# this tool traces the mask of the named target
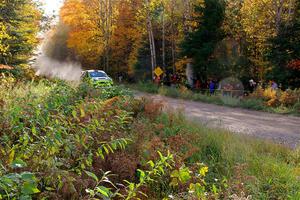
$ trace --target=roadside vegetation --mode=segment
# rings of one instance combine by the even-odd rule
[[[168,199],[237,199],[241,198],[256,199],[299,199],[300,151],[294,151],[282,146],[246,137],[234,135],[226,131],[199,126],[186,121],[182,115],[162,112],[162,105],[143,99],[138,100],[133,98],[130,91],[120,87],[97,90],[85,84],[74,86],[63,81],[43,79],[35,82],[2,83],[0,93],[0,199]]]
[[[283,0],[278,4],[273,0],[246,0],[242,1],[206,0],[132,0],[120,1],[104,0],[65,0],[59,13],[57,25],[52,25],[51,17],[45,16],[37,0],[7,0],[0,2],[0,200],[25,200],[36,199],[47,200],[148,199],[152,200],[215,199],[249,200],[253,199],[300,200],[300,149],[294,149],[249,137],[237,135],[220,129],[214,129],[187,121],[179,112],[163,112],[162,105],[147,99],[135,99],[131,90],[118,86],[97,89],[80,80],[82,69],[102,69],[120,81],[155,80],[159,83],[164,75],[180,75],[182,84],[187,80],[186,71],[194,71],[195,78],[205,82],[233,76],[247,82],[251,79],[258,81],[274,80],[286,88],[299,88],[300,2]],[[205,102],[274,112],[299,114],[299,90],[280,92],[259,89],[247,98],[239,99],[214,95],[195,94],[183,87],[179,88],[158,87],[151,84],[140,84],[134,89],[179,98],[198,100]],[[41,52],[36,51],[41,43],[40,33],[49,30]],[[163,70],[162,75],[153,75],[158,66]],[[78,82],[67,82],[54,77]]]
[[[213,104],[234,107],[238,107],[247,109],[264,111],[269,112],[283,114],[287,114],[300,115],[300,89],[282,91],[280,90],[274,90],[271,88],[263,89],[259,87],[252,93],[247,96],[240,97],[236,97],[229,95],[223,95],[220,91],[216,91],[215,95],[210,95],[209,92],[204,93],[200,92],[195,92],[190,90],[183,86],[177,87],[157,86],[159,85],[149,82],[138,82],[140,83],[128,85],[129,87],[135,90],[148,93],[164,95],[170,97],[196,101]]]

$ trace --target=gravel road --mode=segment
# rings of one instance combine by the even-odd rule
[[[151,98],[156,101],[161,101],[167,109],[176,110],[180,110],[184,113],[186,117],[192,120],[206,125],[210,127],[218,127],[227,129],[235,133],[245,134],[259,138],[270,140],[294,148],[300,145],[300,117],[289,116],[243,109],[237,108],[233,108],[197,102],[177,99],[170,98],[158,95],[154,95],[139,93],[136,95],[139,97],[146,97]]]

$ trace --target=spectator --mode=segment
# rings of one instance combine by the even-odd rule
[[[119,81],[119,83],[122,83],[123,79],[123,77],[122,73],[119,73],[118,77]]]
[[[199,79],[196,80],[195,88],[197,91],[201,89],[201,83]]]
[[[209,87],[210,95],[213,95],[215,91],[215,83],[211,80],[209,84]]]
[[[252,78],[249,82],[249,87],[250,93],[253,93],[256,87],[257,84]]]
[[[158,85],[160,85],[161,80],[160,76],[155,76],[155,78],[154,82]]]
[[[274,81],[272,81],[271,86],[271,87],[273,90],[277,90],[278,88],[278,84]]]

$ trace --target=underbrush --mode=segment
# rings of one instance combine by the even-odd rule
[[[184,87],[169,87],[163,86],[159,87],[152,83],[143,83],[141,82],[137,84],[128,86],[136,90],[149,93],[153,93],[175,98],[178,98],[203,102],[212,104],[221,105],[232,107],[238,107],[248,109],[257,110],[274,113],[300,115],[300,94],[299,90],[276,91],[269,88],[264,90],[259,88],[254,93],[249,96],[245,97],[236,97],[228,95],[223,95],[217,92],[217,93],[213,95],[205,94],[197,92],[193,92]]]
[[[145,99],[139,100],[133,98],[130,91],[120,87],[115,87],[97,90],[86,85],[74,86],[62,81],[41,80],[37,83],[4,84],[0,86],[0,199],[237,199],[241,198],[264,199],[299,199],[300,153],[281,146],[231,134],[223,130],[211,129],[188,122],[180,115],[162,113],[162,105]],[[187,90],[181,90],[187,97],[192,94]]]
[[[215,184],[223,192],[219,194],[218,198],[225,199],[233,199],[233,196],[238,197],[253,197],[250,199],[299,199],[300,192],[300,150],[291,150],[282,146],[248,137],[235,135],[227,131],[212,129],[186,121],[183,116],[162,114],[156,121],[161,127],[165,127],[160,132],[163,138],[170,138],[175,137],[169,133],[176,133],[176,137],[183,137],[175,143],[169,146],[177,146],[184,152],[189,149],[186,154],[185,161],[187,165],[199,162],[204,162],[209,168],[206,178],[207,184]]]

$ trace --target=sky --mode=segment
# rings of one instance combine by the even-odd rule
[[[62,4],[63,0],[41,0],[39,1],[43,2],[45,11],[47,15],[58,14],[60,8]]]

